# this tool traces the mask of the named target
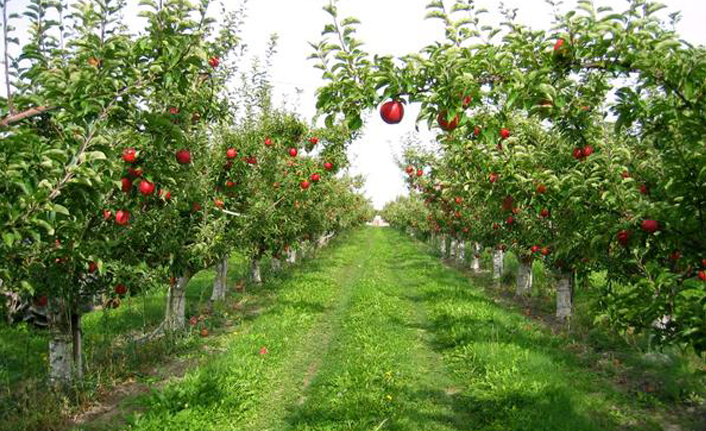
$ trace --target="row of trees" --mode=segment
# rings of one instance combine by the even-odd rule
[[[360,180],[336,174],[346,167],[345,147],[355,135],[345,127],[311,128],[294,114],[272,108],[266,75],[256,70],[240,92],[229,90],[238,74],[236,65],[241,59],[238,29],[243,19],[244,7],[222,12],[220,24],[210,18],[211,1],[162,0],[141,2],[140,15],[146,27],[136,35],[122,22],[128,6],[121,0],[98,0],[72,3],[32,0],[24,14],[31,30],[29,40],[17,49],[17,57],[6,47],[6,96],[1,102],[0,189],[0,278],[3,290],[30,298],[49,309],[51,334],[49,350],[51,380],[64,383],[82,374],[81,318],[98,296],[113,296],[110,305],[117,306],[120,295],[140,293],[143,270],[164,273],[170,284],[164,323],[157,331],[178,330],[185,325],[185,286],[195,273],[219,263],[215,300],[225,297],[226,258],[234,248],[253,260],[254,281],[259,281],[259,260],[265,256],[279,257],[308,240],[313,242],[371,218],[371,205],[359,194]],[[5,47],[20,43],[13,35],[15,15],[7,13],[9,0],[2,1]]]
[[[541,257],[557,276],[557,317],[570,318],[573,287],[585,285],[589,273],[606,270],[609,282],[600,294],[605,317],[614,327],[656,331],[662,343],[677,343],[703,352],[706,348],[706,147],[702,131],[706,123],[706,49],[683,42],[673,28],[679,14],[671,14],[667,23],[661,20],[663,5],[645,0],[632,0],[624,11],[595,7],[592,1],[580,0],[568,13],[556,9],[551,31],[533,29],[516,21],[516,11],[501,9],[502,23],[487,22],[472,0],[453,2],[430,1],[427,18],[442,22],[445,38],[412,54],[396,58],[368,54],[354,32],[360,23],[354,18],[340,19],[335,1],[326,7],[332,18],[313,54],[328,83],[318,91],[318,104],[331,122],[342,117],[352,129],[361,125],[361,110],[381,105],[382,119],[391,125],[402,121],[404,103],[422,103],[418,120],[438,131],[439,152],[406,151],[402,164],[413,192],[396,223],[423,232],[433,232],[463,241],[517,254],[525,273],[535,258]],[[423,203],[428,218],[413,217]]]

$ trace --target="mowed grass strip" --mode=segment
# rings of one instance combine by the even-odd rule
[[[291,413],[279,429],[306,430],[446,430],[465,429],[468,419],[464,412],[454,410],[449,394],[453,389],[439,357],[428,344],[418,305],[406,298],[418,287],[410,282],[403,270],[397,271],[398,264],[419,255],[412,245],[390,240],[395,238],[383,229],[367,229],[367,258],[357,264],[363,274],[356,284],[348,311],[342,321],[340,332],[325,358],[318,374],[307,392],[305,402],[291,408]]]
[[[472,420],[465,429],[482,430],[548,430],[598,431],[615,430],[655,430],[661,428],[645,409],[610,383],[583,366],[569,348],[569,340],[551,334],[550,330],[533,322],[517,312],[500,307],[461,273],[446,267],[428,254],[419,254],[418,250],[426,251],[426,247],[418,245],[412,249],[410,240],[397,232],[387,231],[388,240],[398,252],[397,270],[399,278],[417,287],[417,293],[410,289],[408,296],[411,301],[426,310],[427,327],[435,350],[442,356],[446,368],[454,377],[456,388],[451,395],[453,410],[466,413]]]
[[[129,429],[140,430],[241,430],[278,416],[279,409],[297,402],[305,385],[304,380],[310,366],[320,354],[321,342],[346,300],[340,281],[354,276],[346,265],[361,258],[366,250],[358,246],[361,233],[357,233],[345,244],[333,245],[321,251],[318,258],[307,262],[281,278],[264,284],[257,293],[268,297],[266,301],[269,305],[252,313],[235,332],[229,334],[223,344],[226,351],[208,363],[186,374],[184,378],[137,400],[139,411],[129,422]]]

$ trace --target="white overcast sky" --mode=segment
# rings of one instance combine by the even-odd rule
[[[274,60],[271,72],[277,104],[285,101],[307,118],[313,117],[315,110],[315,91],[322,83],[320,71],[313,67],[313,62],[305,59],[312,53],[308,43],[320,40],[321,29],[330,21],[322,8],[329,0],[249,0],[247,18],[242,38],[253,55],[263,53],[270,35],[276,32],[279,36],[278,53]],[[417,51],[422,47],[443,37],[443,30],[438,21],[424,21],[426,0],[340,0],[338,5],[340,17],[354,15],[362,21],[358,35],[365,43],[365,49],[372,54],[387,54],[398,56]],[[415,106],[408,106],[403,123],[393,126],[384,124],[376,112],[371,112],[366,123],[363,137],[352,145],[349,152],[353,163],[351,173],[364,175],[367,179],[366,192],[378,209],[386,202],[405,192],[402,173],[395,166],[394,155],[399,153],[400,139],[406,134],[414,130],[414,123],[418,110]],[[682,19],[678,28],[683,38],[692,43],[706,45],[706,32],[701,28],[706,18],[706,0],[662,0],[668,7],[667,12],[682,11]],[[518,9],[518,19],[536,28],[548,28],[553,14],[543,0],[504,0],[506,6]],[[623,0],[596,0],[597,5],[609,5],[620,11],[627,5]],[[501,2],[492,0],[477,0],[476,5],[495,11]],[[22,11],[29,0],[10,0],[9,11]],[[564,9],[575,6],[575,0],[565,0]],[[303,92],[297,99],[297,88]]]

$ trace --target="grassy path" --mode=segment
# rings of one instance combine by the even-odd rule
[[[588,430],[661,429],[648,420],[635,402],[583,368],[569,351],[565,342],[520,315],[497,305],[459,273],[444,267],[408,239],[387,229],[360,230],[283,279],[263,287],[263,294],[271,297],[270,305],[243,323],[236,332],[222,336],[225,352],[180,380],[137,401],[143,411],[130,421],[134,430],[424,430]]]

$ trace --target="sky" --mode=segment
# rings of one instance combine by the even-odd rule
[[[321,31],[329,21],[329,15],[321,9],[329,0],[249,0],[247,17],[242,32],[243,42],[249,46],[248,51],[253,54],[264,53],[271,34],[275,33],[279,36],[278,49],[270,71],[274,87],[275,105],[285,104],[308,119],[315,115],[315,90],[324,84],[320,70],[314,68],[314,62],[306,58],[313,52],[308,42],[318,42],[321,38]],[[418,51],[423,47],[443,37],[443,27],[435,20],[424,20],[426,0],[339,0],[339,17],[355,16],[362,22],[358,30],[358,38],[365,43],[364,48],[368,53],[399,56]],[[400,152],[402,138],[416,129],[414,121],[419,110],[418,106],[407,104],[404,120],[398,125],[386,125],[375,111],[368,112],[362,137],[351,145],[349,153],[352,163],[351,174],[362,174],[366,179],[365,193],[379,209],[387,202],[406,193],[403,174],[396,166],[395,158]],[[661,0],[668,8],[666,13],[682,10],[682,19],[678,26],[678,31],[684,39],[692,43],[706,45],[706,34],[701,27],[706,16],[706,0]],[[552,15],[550,7],[542,0],[503,0],[505,6],[518,9],[518,20],[535,28],[548,28]],[[617,10],[623,9],[627,3],[621,0],[596,0],[597,6],[608,5]],[[494,0],[476,0],[477,6],[495,11],[501,2]],[[10,0],[9,11],[22,11],[30,0]],[[433,139],[433,134],[427,131],[424,123],[420,125],[422,139]],[[576,4],[575,0],[565,0],[563,8],[568,10]],[[227,5],[240,3],[232,0],[223,0]]]

